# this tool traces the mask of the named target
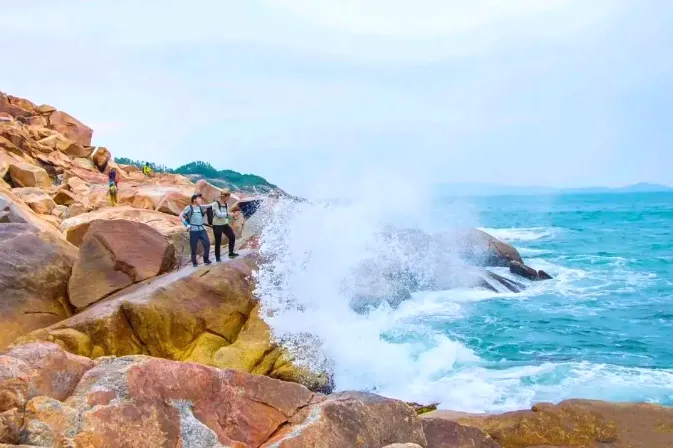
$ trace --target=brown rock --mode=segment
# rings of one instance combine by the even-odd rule
[[[539,276],[538,271],[530,267],[518,262],[512,262],[510,265],[510,272],[516,275],[518,275],[530,280],[534,281],[541,280]]]
[[[19,443],[19,434],[21,427],[23,424],[23,414],[18,409],[14,408],[15,409],[8,410],[4,412],[0,412],[0,447],[5,443],[14,445]]]
[[[202,179],[196,182],[195,187],[196,192],[202,195],[204,201],[208,203],[218,200],[220,196],[221,190],[206,181]]]
[[[177,216],[190,204],[192,196],[182,191],[169,191],[164,194],[156,208],[157,211]]]
[[[4,178],[6,176],[10,166],[13,164],[20,163],[20,160],[11,154],[1,151],[0,152],[0,178]]]
[[[394,443],[396,444],[391,444],[384,447],[385,448],[424,448],[419,445],[414,443]]]
[[[421,418],[425,435],[428,443],[428,448],[500,448],[500,445],[494,441],[491,437],[479,429],[461,425],[453,421],[443,418],[434,416],[435,413],[426,414]]]
[[[519,411],[490,416],[461,418],[457,421],[463,425],[473,426],[487,433],[504,448],[553,447],[630,448],[668,448],[673,440],[673,409],[649,404],[623,403],[611,403],[587,400],[568,400],[557,405],[547,404],[539,404],[533,407],[531,411]]]
[[[18,187],[35,187],[48,189],[52,186],[50,178],[45,170],[36,166],[25,163],[18,163],[10,165],[9,169],[9,174],[13,184]]]
[[[1,224],[0,229],[0,252],[8,255],[0,258],[0,288],[3,292],[0,296],[0,350],[20,335],[65,319],[69,313],[69,304],[67,298],[67,283],[76,254],[76,249],[62,239],[45,232],[40,232],[27,224]]]
[[[424,447],[427,445],[420,419],[411,408],[402,402],[364,393],[348,392],[334,395],[301,411],[295,416],[268,441],[261,446],[266,448],[343,447],[381,447],[394,443],[415,443]]]
[[[78,201],[77,200],[76,196],[70,191],[62,188],[53,196],[53,200],[55,204],[60,205],[69,206]]]
[[[92,223],[89,227],[79,251],[79,256],[74,266],[68,286],[70,301],[75,307],[82,308],[126,287],[166,272],[176,265],[175,249],[162,234],[145,224],[124,220],[100,220]]]
[[[93,156],[92,155],[94,164],[100,172],[105,172],[106,169],[111,158],[111,154],[107,148],[103,147],[98,147]]]
[[[90,146],[93,132],[93,130],[66,113],[59,111],[53,111],[49,117],[49,124],[51,128],[56,130],[72,141],[83,146]]]
[[[71,217],[61,223],[61,229],[68,241],[77,246],[81,243],[90,223],[95,220],[101,220],[122,219],[144,223],[155,229],[169,239],[175,248],[179,265],[189,264],[190,253],[188,232],[178,217],[151,210],[142,210],[127,206],[119,206],[112,208],[106,208],[75,216],[71,209]],[[199,246],[199,255],[202,251],[201,246]]]
[[[37,188],[16,188],[12,190],[15,195],[22,199],[32,210],[39,214],[50,214],[56,205],[47,192]]]
[[[539,270],[538,272],[538,276],[539,280],[550,280],[554,278],[543,270]]]
[[[56,205],[52,211],[52,215],[53,215],[62,220],[65,219],[69,218],[69,210],[67,206],[61,205]]]
[[[89,211],[87,207],[80,203],[74,203],[69,206],[69,210],[68,217],[71,218],[88,212]]]
[[[0,356],[0,413],[15,408],[23,409],[26,402],[36,396],[46,396],[59,400],[63,400],[71,394],[85,372],[93,367],[94,363],[90,359],[70,354],[57,345],[51,343],[39,342],[12,348]]]
[[[467,261],[480,266],[501,267],[508,267],[512,261],[523,263],[520,254],[513,246],[498,240],[490,235],[478,229],[470,229],[452,232],[450,237],[456,240],[460,255]]]
[[[29,404],[22,439],[28,443],[58,442],[65,446],[107,447],[112,446],[183,447],[205,447],[228,446],[238,448],[259,447],[293,415],[311,402],[314,395],[301,386],[233,371],[225,371],[197,365],[136,356],[132,357],[106,359],[85,374],[74,394],[61,405],[38,398]]]
[[[65,153],[65,154],[71,157],[78,158],[87,158],[91,156],[95,147],[89,146],[84,146],[77,143],[73,143],[65,149],[61,151]]]
[[[89,185],[85,181],[78,177],[74,176],[69,176],[66,180],[66,184],[75,195],[81,195],[86,194],[89,190]]]
[[[21,161],[25,157],[25,153],[18,147],[14,143],[3,136],[0,136],[0,149],[5,151],[9,155],[15,156],[17,161]]]
[[[54,228],[43,219],[45,215],[39,216],[22,201],[19,197],[12,193],[10,189],[0,183],[0,223],[9,223],[28,224],[28,227],[32,229],[39,234],[45,233],[56,239],[66,241],[61,232]]]

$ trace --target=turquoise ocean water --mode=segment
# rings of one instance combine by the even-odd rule
[[[518,388],[533,399],[556,401],[569,397],[580,397],[632,401],[649,401],[673,406],[673,193],[656,194],[645,194],[491,197],[470,199],[485,230],[517,247],[528,264],[548,271],[556,277],[552,282],[531,285],[528,291],[518,296],[481,300],[462,305],[460,319],[432,319],[434,328],[473,350],[487,370],[506,372],[528,367],[531,373],[502,379],[511,394],[505,393],[489,405],[506,404]]]

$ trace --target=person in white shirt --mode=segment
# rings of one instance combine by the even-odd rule
[[[213,229],[215,240],[215,255],[217,263],[221,261],[220,255],[221,251],[222,235],[224,234],[228,240],[229,258],[234,258],[238,256],[238,254],[234,252],[235,240],[235,234],[229,222],[232,218],[227,202],[231,196],[229,189],[223,189],[220,195],[220,200],[216,201],[209,205],[213,210]],[[233,214],[233,207],[231,211]]]

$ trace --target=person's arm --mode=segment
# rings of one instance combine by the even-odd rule
[[[187,213],[190,208],[190,206],[188,206],[180,213],[179,217],[183,224],[187,226],[190,224],[187,221]]]
[[[217,203],[218,202],[213,202],[215,203],[211,204],[214,212],[216,216],[222,218],[226,218],[228,217],[228,213],[225,207],[223,210],[222,210]]]

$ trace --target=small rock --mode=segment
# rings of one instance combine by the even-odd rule
[[[538,272],[538,276],[539,280],[550,280],[554,278],[543,270],[539,270]]]
[[[518,275],[530,280],[534,281],[539,280],[538,273],[535,269],[529,267],[519,262],[513,261],[510,265],[510,272],[516,275]]]

